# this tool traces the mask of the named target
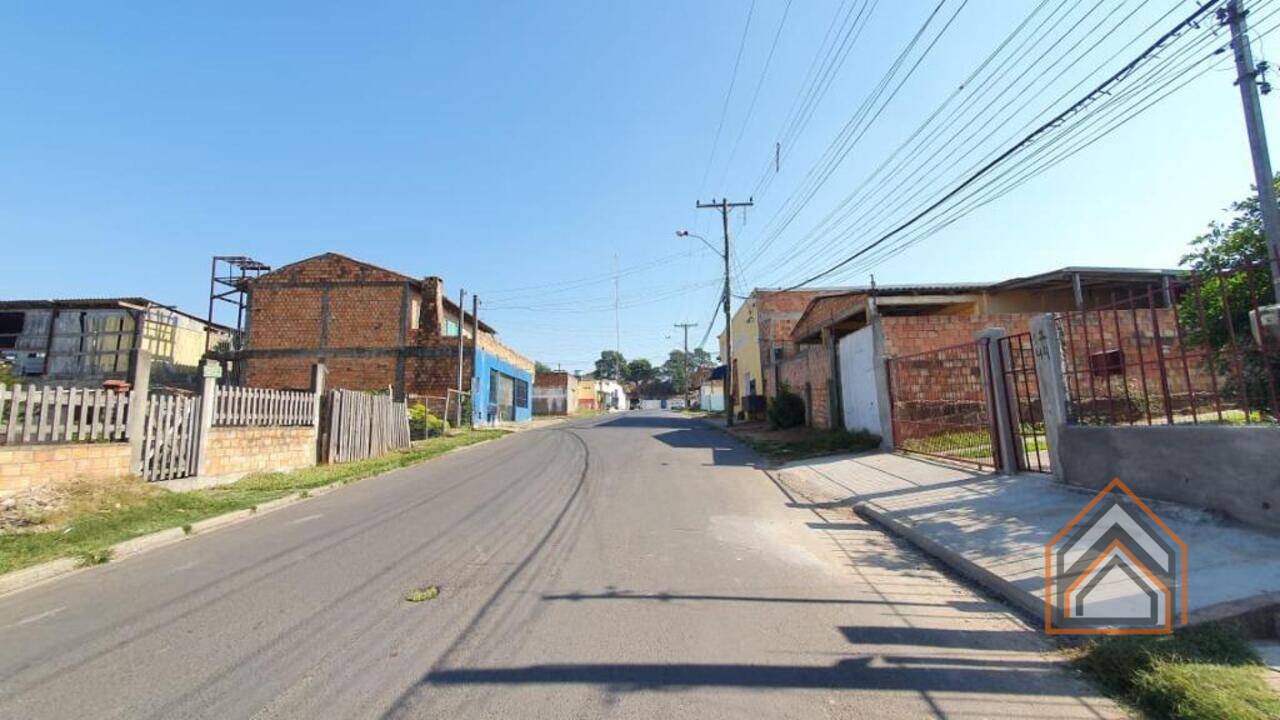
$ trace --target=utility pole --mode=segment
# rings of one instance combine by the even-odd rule
[[[685,401],[685,409],[690,410],[689,385],[688,338],[688,332],[689,328],[697,326],[697,323],[677,323],[672,326],[683,329],[683,387],[682,389]]]
[[[1258,194],[1265,241],[1267,246],[1273,283],[1273,291],[1276,302],[1280,302],[1280,212],[1277,208],[1277,201],[1259,96],[1259,77],[1267,70],[1267,63],[1254,66],[1247,30],[1246,20],[1249,12],[1241,8],[1242,0],[1230,0],[1219,13],[1219,20],[1229,25],[1232,39],[1231,44],[1238,76],[1235,83],[1240,89]],[[1264,81],[1261,85],[1262,93],[1269,93],[1270,85]]]
[[[460,287],[458,304],[459,312],[459,317],[457,325],[458,331],[458,367],[456,408],[455,419],[455,428],[460,428],[462,416],[463,369],[464,361],[464,333],[463,329],[465,324],[464,312],[465,290]]]
[[[615,361],[618,365],[617,371],[618,375],[617,380],[620,384],[625,373],[625,369],[622,365],[622,357],[620,351],[620,327],[619,304],[619,283],[618,260],[616,252],[613,256],[613,267],[615,298]]]
[[[478,296],[473,294],[472,317],[473,315],[472,356],[473,365],[472,372],[472,378],[469,396],[471,408],[469,422],[474,428],[477,409],[477,399],[475,395],[478,384],[478,357],[479,347],[478,343],[479,331],[478,309],[480,304]]]
[[[727,366],[725,394],[726,406],[726,423],[731,427],[734,423],[734,402],[733,385],[736,380],[732,357],[732,339],[730,307],[731,303],[729,214],[732,209],[740,207],[753,207],[753,199],[743,202],[732,203],[723,197],[718,204],[714,199],[709,203],[696,202],[696,209],[712,208],[721,211],[724,243],[723,255],[724,265],[724,279],[723,304],[726,327],[725,328],[725,361]]]

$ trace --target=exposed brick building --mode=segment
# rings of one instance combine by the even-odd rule
[[[472,317],[444,295],[443,281],[437,277],[415,278],[334,253],[327,253],[284,266],[249,282],[248,305],[244,349],[233,356],[243,364],[243,379],[246,385],[287,389],[307,388],[311,364],[322,360],[327,366],[329,387],[369,390],[391,388],[396,396],[443,396],[458,383],[458,335],[463,334],[463,385],[475,391],[474,413],[478,422],[527,419],[531,415],[530,388],[533,378],[533,363],[497,340],[493,327]]]
[[[888,385],[882,371],[885,359],[906,356],[972,342],[979,331],[998,326],[1010,334],[1027,332],[1031,318],[1037,314],[1106,305],[1118,295],[1155,286],[1176,275],[1176,271],[1115,268],[1072,267],[1023,278],[980,284],[941,284],[906,286],[854,287],[812,298],[799,318],[791,323],[790,342],[774,365],[780,382],[805,398],[809,423],[819,427],[863,426],[885,435],[887,414],[876,423],[877,405],[885,405],[886,387],[862,388],[844,378],[849,369],[860,384]],[[845,356],[864,350],[863,373],[852,372]],[[862,395],[860,411],[855,412],[850,398]]]

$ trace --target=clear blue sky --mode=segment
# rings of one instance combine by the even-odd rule
[[[793,2],[752,114],[746,113],[786,6],[782,0],[757,0],[715,156],[707,165],[751,2],[738,0],[652,2],[275,3],[9,3],[0,8],[0,229],[4,249],[3,297],[142,295],[203,314],[211,254],[247,254],[276,266],[331,249],[414,275],[441,275],[451,296],[460,285],[481,292],[483,314],[512,346],[541,361],[581,370],[614,342],[611,269],[615,253],[624,272],[620,283],[622,352],[659,361],[679,339],[671,322],[696,321],[695,343],[711,318],[719,260],[694,240],[677,240],[673,231],[686,226],[718,240],[717,218],[691,209],[696,198],[749,195],[840,2]],[[1193,236],[1252,184],[1239,101],[1230,72],[1212,71],[1096,145],[874,270],[878,283],[989,280],[1070,265],[1172,266]],[[1033,2],[970,0],[919,69],[773,248],[735,278],[735,293],[792,280],[824,265],[801,254],[788,265],[789,249],[876,166],[1028,12]],[[765,226],[936,3],[880,1],[842,68],[754,210],[732,224],[744,259],[759,246]],[[1176,4],[1167,26],[1193,4],[1129,0],[1133,19],[1088,56],[1092,66]],[[832,258],[866,235],[829,248]],[[863,271],[837,281],[865,283]],[[943,20],[962,3],[946,0]],[[1029,109],[1047,108],[1052,91]]]

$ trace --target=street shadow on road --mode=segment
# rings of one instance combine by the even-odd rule
[[[1074,697],[1070,684],[1045,682],[1056,667],[1030,660],[983,659],[982,663],[940,661],[936,658],[907,656],[900,663],[886,664],[881,657],[860,656],[843,659],[829,665],[777,664],[654,663],[548,664],[507,667],[465,668],[434,671],[423,678],[426,684],[438,686],[463,685],[599,685],[613,692],[668,691],[707,687],[866,690],[904,690],[925,693],[987,694],[1037,696],[1036,706],[1043,711],[1059,704],[1064,711],[1082,709],[1083,701]]]

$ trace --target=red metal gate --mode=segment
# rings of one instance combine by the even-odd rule
[[[999,467],[999,450],[988,400],[991,395],[989,373],[983,371],[990,340],[983,338],[975,341],[912,355],[888,358],[887,363],[894,444],[897,449],[976,465],[983,468]]]
[[[1012,453],[1019,469],[1024,471],[1047,472],[1051,470],[1031,334],[1027,332],[999,338],[996,345],[1007,408],[1007,421],[1011,429],[1014,446]]]

